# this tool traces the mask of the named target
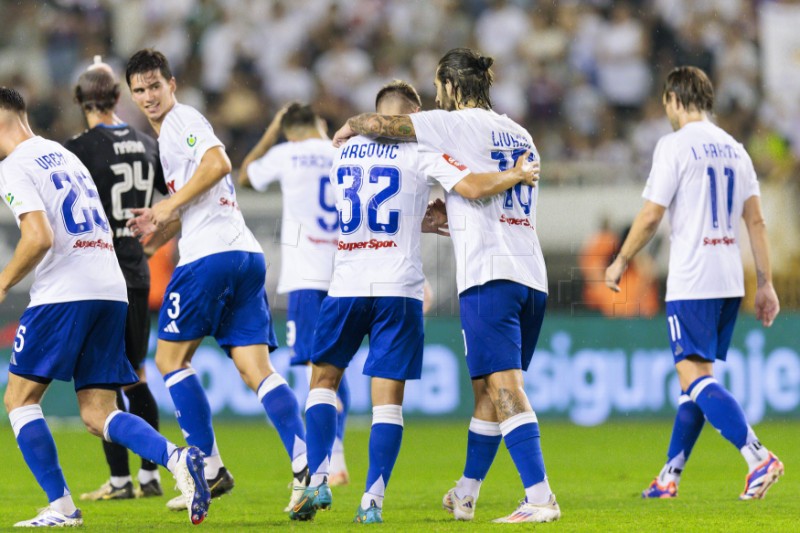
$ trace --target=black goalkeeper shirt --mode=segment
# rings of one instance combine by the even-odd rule
[[[101,124],[74,137],[65,143],[65,147],[79,158],[89,171],[98,191],[113,234],[113,243],[128,289],[149,289],[150,273],[143,247],[126,226],[127,220],[133,216],[129,209],[151,206],[154,188],[163,194],[167,193],[159,157],[157,140],[125,124],[110,126]]]

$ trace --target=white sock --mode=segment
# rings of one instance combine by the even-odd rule
[[[462,476],[458,481],[455,489],[455,493],[458,498],[462,499],[467,496],[471,496],[476,502],[478,498],[482,481]]]
[[[658,476],[659,484],[665,487],[669,482],[673,482],[677,485],[679,484],[681,475],[683,469],[672,466],[669,464],[665,464]]]
[[[742,455],[748,464],[749,472],[753,472],[762,463],[767,460],[769,456],[769,452],[759,441],[755,440],[741,448],[740,451]]]
[[[133,481],[130,475],[126,476],[111,476],[110,479],[111,485],[115,488],[122,488],[126,484]]]
[[[335,440],[331,457],[330,472],[333,474],[347,471],[347,468],[345,460],[344,449],[342,440],[337,437]]]
[[[293,473],[297,474],[304,470],[308,466],[307,459],[307,453],[302,453],[293,459],[291,465]]]
[[[71,495],[67,494],[51,502],[50,503],[50,507],[54,510],[66,516],[72,515],[77,509],[72,499]]]
[[[550,499],[550,495],[552,494],[547,477],[544,480],[530,487],[525,488],[526,498],[527,502],[535,505],[539,505],[548,503]]]
[[[378,508],[382,509],[382,506],[384,498],[385,497],[365,492],[362,496],[361,503],[361,508],[365,510],[370,506],[372,501],[374,501],[378,507]]]
[[[213,479],[219,474],[219,470],[224,466],[220,455],[213,455],[204,457],[205,465],[204,470],[204,474],[206,479]]]
[[[137,474],[137,478],[140,485],[148,483],[154,480],[160,481],[160,473],[158,469],[154,470],[148,470],[140,469]]]

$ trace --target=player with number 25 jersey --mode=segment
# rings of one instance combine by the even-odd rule
[[[29,309],[40,305],[83,300],[109,300],[127,303],[127,295],[123,276],[114,253],[111,229],[102,207],[97,190],[88,170],[74,154],[55,142],[36,136],[20,144],[0,165],[0,183],[6,201],[13,211],[18,223],[21,214],[36,210],[45,211],[54,234],[53,246],[36,268]],[[137,381],[134,374],[131,379],[124,378],[120,383],[131,383]],[[69,276],[67,272],[81,272],[81,276]]]

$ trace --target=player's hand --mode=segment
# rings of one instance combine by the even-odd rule
[[[129,219],[126,224],[126,225],[131,231],[134,237],[138,238],[141,241],[154,233],[157,229],[156,225],[152,222],[152,208],[134,208],[130,210],[134,213],[134,218]]]
[[[620,292],[620,288],[618,284],[627,267],[627,264],[625,260],[622,256],[618,256],[606,270],[605,275],[605,283],[608,288],[615,292]]]
[[[348,120],[334,135],[333,140],[333,146],[338,148],[346,142],[351,138],[358,134],[350,127]]]
[[[514,169],[521,173],[521,177],[520,182],[530,186],[535,187],[540,177],[540,164],[539,160],[527,161],[530,156],[530,151],[527,151],[521,156],[517,158]]]
[[[765,283],[757,289],[755,297],[755,303],[756,319],[760,321],[764,327],[770,327],[780,311],[780,304],[776,293],[771,283]]]
[[[157,229],[162,229],[171,222],[177,219],[178,213],[173,207],[173,205],[170,199],[165,199],[153,205],[151,209],[151,222],[155,225]]]
[[[446,207],[444,201],[440,199],[435,199],[428,204],[422,223],[422,233],[433,233],[444,236],[450,236]]]
[[[2,303],[6,298],[8,293],[9,292],[5,289],[0,288],[0,303]]]

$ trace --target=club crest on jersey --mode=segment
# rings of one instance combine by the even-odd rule
[[[186,141],[188,146],[190,147],[194,147],[197,141],[197,138],[192,134],[191,134],[187,137]]]
[[[467,167],[451,156],[447,154],[443,154],[443,157],[447,163],[457,168],[458,170],[463,171],[467,169]]]

